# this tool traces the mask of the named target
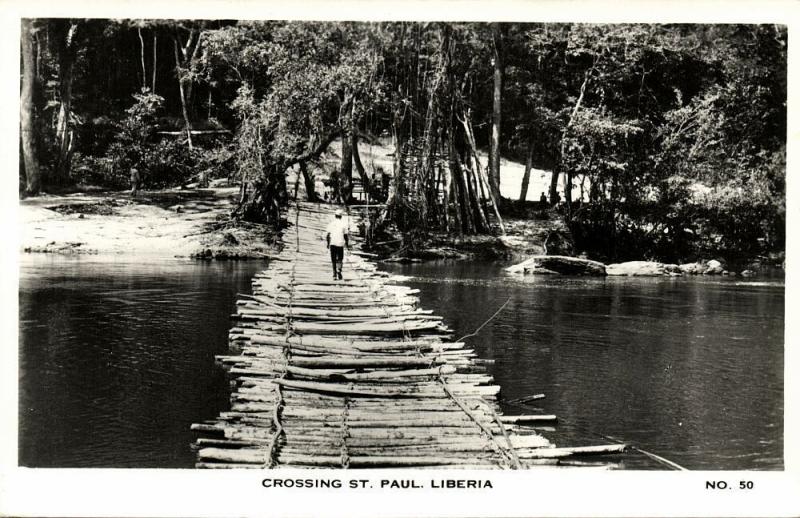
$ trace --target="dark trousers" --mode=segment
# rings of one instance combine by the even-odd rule
[[[333,268],[333,272],[335,277],[341,277],[343,259],[344,255],[344,247],[332,245],[331,244],[330,249],[331,260]]]

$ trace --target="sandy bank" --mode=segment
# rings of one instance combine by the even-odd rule
[[[49,195],[21,200],[19,204],[20,232],[20,250],[24,252],[114,254],[161,256],[167,257],[201,255],[225,257],[262,257],[272,251],[272,235],[267,227],[251,226],[235,228],[222,224],[233,205],[236,188],[215,188],[198,190],[170,190],[145,192],[134,198],[125,192],[96,193],[81,193],[58,196]]]

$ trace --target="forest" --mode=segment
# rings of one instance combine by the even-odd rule
[[[335,201],[350,202],[356,183],[383,209],[375,223],[405,234],[435,232],[463,235],[503,232],[502,218],[538,213],[565,219],[579,251],[602,260],[652,259],[678,261],[712,255],[727,258],[780,257],[785,248],[785,199],[787,30],[781,25],[550,24],[546,23],[343,22],[57,19],[22,20],[21,55],[19,192],[23,197],[95,186],[111,190],[127,189],[131,168],[139,170],[145,189],[161,189],[223,177],[240,183],[240,197],[231,218],[277,225],[292,194],[286,179],[291,170],[303,179],[308,199],[316,199],[315,177],[325,177]],[[531,168],[549,170],[551,178],[545,209],[525,201]],[[526,164],[519,198],[501,196],[502,159]],[[368,166],[359,155],[359,142],[382,142],[391,149],[391,171]],[[335,142],[339,151],[335,168],[325,159]]]

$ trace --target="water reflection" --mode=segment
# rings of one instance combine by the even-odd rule
[[[782,278],[749,282],[724,278],[620,278],[594,279],[543,277],[514,277],[498,274],[498,265],[444,263],[386,267],[393,272],[414,277],[404,282],[420,289],[425,307],[443,315],[458,337],[471,332],[510,296],[512,302],[471,343],[481,356],[497,360],[491,371],[502,388],[505,400],[543,392],[548,398],[533,405],[563,419],[556,432],[547,434],[561,445],[608,442],[597,434],[623,439],[693,469],[783,469],[783,351],[784,287]],[[631,457],[625,460],[626,467],[643,468],[654,467],[649,460]],[[506,411],[518,414],[531,411],[506,405]]]
[[[214,365],[213,356],[224,352],[236,292],[249,291],[250,278],[264,263],[207,263],[176,260],[156,263],[138,263],[85,257],[70,259],[57,257],[25,256],[21,268],[20,288],[19,417],[19,465],[41,467],[192,467],[195,458],[188,446],[193,437],[189,429],[190,423],[214,417],[228,405],[228,389],[223,371]]]
[[[508,277],[494,264],[444,263],[389,267],[392,272],[414,276],[403,283],[420,288],[423,306],[445,317],[458,336],[471,332],[511,296],[507,309],[470,341],[481,357],[497,360],[491,369],[507,400],[542,392],[548,397],[532,406],[563,419],[548,436],[563,446],[607,442],[596,433],[629,441],[693,469],[781,469],[783,465],[783,351],[784,288],[782,279],[604,279]],[[89,257],[69,258],[35,255],[23,257],[20,282],[19,463],[36,467],[192,467],[190,423],[212,418],[227,408],[229,391],[224,374],[213,362],[213,355],[224,352],[236,292],[248,292],[250,279],[265,264],[176,261],[139,263]],[[644,468],[658,467],[640,456],[626,456],[619,467]],[[506,405],[507,412],[519,413],[532,411]]]

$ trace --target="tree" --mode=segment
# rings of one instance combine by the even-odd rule
[[[280,206],[285,200],[285,170],[296,165],[305,166],[319,157],[334,139],[341,138],[344,152],[339,175],[334,175],[334,183],[343,177],[341,196],[345,200],[349,197],[353,158],[352,149],[353,135],[359,119],[380,97],[380,82],[375,79],[379,61],[375,41],[377,35],[372,27],[356,24],[271,22],[267,23],[255,22],[208,32],[207,61],[208,66],[222,65],[233,72],[232,80],[241,85],[234,105],[240,121],[236,139],[240,150],[239,171],[246,184],[238,214],[251,219],[277,221]]]
[[[500,24],[494,22],[491,29],[493,56],[492,54],[493,73],[492,111],[491,124],[491,137],[489,151],[489,165],[488,170],[489,181],[494,199],[500,201],[500,150],[502,106],[502,96],[504,61],[503,54],[503,31]]]
[[[49,22],[51,26],[51,41],[55,48],[57,67],[59,105],[55,131],[55,147],[57,151],[51,179],[51,183],[62,185],[68,183],[74,149],[73,132],[73,84],[75,63],[79,46],[78,41],[79,21],[67,19],[57,19]]]
[[[207,155],[237,174],[242,181],[242,198],[234,216],[278,223],[287,194],[287,170],[300,170],[310,200],[314,198],[314,174],[331,142],[340,140],[342,152],[331,175],[339,199],[349,201],[354,173],[373,199],[387,198],[383,220],[396,223],[411,239],[430,231],[473,233],[503,229],[499,207],[500,155],[526,163],[520,200],[526,200],[532,167],[552,170],[550,200],[563,193],[566,218],[586,249],[607,257],[686,255],[693,249],[761,250],[780,246],[785,212],[786,30],[774,25],[506,24],[411,22],[358,23],[114,20],[56,20],[24,21],[22,44],[20,178],[31,193],[69,179],[96,179],[118,188],[126,162],[138,162],[155,186],[181,180]],[[374,187],[370,167],[359,152],[359,142],[384,134],[392,136],[394,175],[385,194]],[[236,129],[231,142],[216,147],[194,130],[206,127]],[[159,84],[159,117],[145,116],[143,110]],[[190,145],[160,137],[176,121]],[[133,121],[148,137],[131,141]],[[580,203],[572,203],[573,183],[581,187]],[[198,113],[207,102],[207,122]],[[488,150],[488,165],[478,159]],[[592,235],[606,238],[592,244]]]
[[[26,183],[26,193],[30,195],[40,194],[41,186],[41,180],[39,163],[37,155],[35,128],[34,88],[35,76],[35,61],[33,36],[34,28],[33,19],[22,19],[21,25],[22,81],[20,107],[20,123],[21,143]]]
[[[192,132],[192,99],[195,71],[201,58],[200,53],[205,26],[205,22],[175,22],[171,31],[175,61],[175,69],[180,97],[182,115],[184,120],[187,141],[189,148],[193,149]],[[143,63],[143,77],[144,75],[144,61]]]

